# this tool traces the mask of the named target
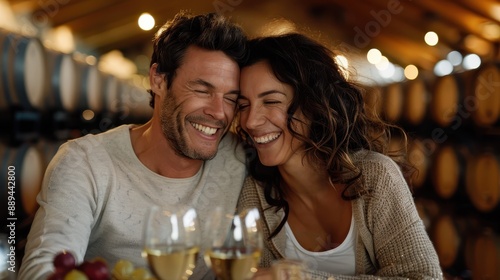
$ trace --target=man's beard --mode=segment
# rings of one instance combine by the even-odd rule
[[[209,152],[205,151],[199,151],[189,146],[185,132],[186,128],[183,126],[184,122],[180,113],[182,109],[182,106],[178,105],[171,89],[167,90],[167,94],[162,104],[160,120],[161,129],[167,140],[176,153],[177,155],[191,159],[204,160],[209,160],[215,157],[217,149]]]

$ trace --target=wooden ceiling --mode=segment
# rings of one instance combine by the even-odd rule
[[[424,70],[432,70],[436,62],[445,58],[447,53],[453,49],[464,53],[476,52],[485,60],[497,59],[498,45],[500,38],[500,2],[493,0],[321,0],[175,0],[168,1],[136,0],[8,0],[14,13],[27,14],[36,23],[47,23],[53,27],[68,26],[72,31],[80,47],[96,54],[102,54],[115,49],[121,50],[127,57],[140,53],[149,54],[151,39],[155,30],[146,32],[139,29],[137,25],[138,16],[145,11],[155,16],[157,26],[173,17],[175,13],[182,9],[198,13],[217,11],[229,16],[245,28],[250,36],[260,35],[267,28],[276,29],[281,22],[275,19],[286,19],[300,29],[307,28],[315,37],[336,47],[352,56],[364,57],[368,49],[377,48],[393,62],[402,66],[413,64]],[[429,31],[434,31],[441,37],[438,45],[431,47],[424,44],[424,35]]]

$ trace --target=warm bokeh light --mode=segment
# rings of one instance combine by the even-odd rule
[[[382,55],[382,54],[378,49],[372,48],[374,49],[370,49],[367,53],[367,59],[370,63],[375,65],[376,64],[380,62]]]
[[[88,121],[92,120],[95,116],[95,113],[91,110],[87,109],[82,112],[82,118],[87,121]]]
[[[19,27],[17,22],[16,17],[9,4],[7,1],[0,0],[0,28],[4,28],[8,30],[15,30]]]
[[[417,78],[419,73],[418,69],[415,65],[409,64],[411,65],[406,66],[404,70],[404,74],[407,79],[412,80],[416,79]]]
[[[96,65],[97,61],[97,58],[96,57],[92,55],[88,55],[87,57],[86,55],[85,62],[88,63],[90,65]]]
[[[452,73],[453,69],[453,65],[447,60],[441,60],[435,65],[434,69],[434,73],[438,76],[444,76]]]
[[[486,38],[490,40],[496,40],[500,38],[500,26],[494,22],[488,21],[483,24],[481,28],[482,30],[482,35]]]
[[[155,25],[155,20],[154,18],[151,14],[147,13],[142,13],[139,18],[138,20],[138,24],[141,29],[147,31],[151,30]]]
[[[387,69],[388,66],[389,68],[389,61],[387,57],[383,56],[379,59],[381,60],[375,65],[378,70],[383,70]]]
[[[426,33],[424,39],[427,45],[428,44],[430,46],[434,46],[438,43],[439,39],[438,35],[434,32],[432,31],[430,31]]]
[[[464,39],[464,44],[468,51],[478,54],[483,55],[487,55],[493,52],[493,46],[488,41],[471,34],[468,34]]]
[[[476,54],[468,54],[470,55],[466,55],[463,60],[463,68],[469,70],[478,68],[481,64],[481,60],[479,56]]]
[[[58,26],[60,27],[49,30],[46,35],[44,40],[44,44],[52,49],[57,50],[64,53],[72,53],[75,49],[75,42],[74,38],[73,33],[69,27],[65,25]]]
[[[349,69],[349,64],[348,60],[345,56],[341,55],[337,55],[335,58],[335,60],[340,67],[345,78],[347,79],[349,78],[348,67]]]
[[[461,64],[463,58],[460,52],[456,51],[452,51],[447,55],[447,59],[453,66],[457,66]]]
[[[98,66],[101,71],[112,74],[117,77],[124,79],[130,78],[133,74],[137,73],[137,68],[134,62],[123,56],[122,52],[118,50],[114,50],[105,54],[100,57]]]

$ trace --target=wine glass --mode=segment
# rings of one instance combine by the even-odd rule
[[[144,228],[143,239],[144,244],[143,251],[143,255],[146,259],[152,272],[158,279],[165,280],[172,280],[187,279],[193,272],[195,264],[200,248],[200,233],[199,224],[196,211],[192,208],[184,208],[177,210],[166,209],[159,206],[152,206],[149,210]]]
[[[220,208],[216,208],[208,221],[208,228],[207,232],[209,236],[207,248],[205,249],[204,258],[207,266],[211,268],[218,280],[239,280],[250,279],[256,271],[260,258],[263,245],[262,229],[261,229],[259,212],[256,208],[252,208],[235,215],[226,213]]]
[[[273,276],[273,279],[278,280],[304,280],[308,279],[306,272],[307,267],[305,263],[300,260],[285,259],[281,259],[274,262],[271,267]]]

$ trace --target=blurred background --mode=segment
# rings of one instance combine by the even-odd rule
[[[444,271],[448,279],[500,279],[500,75],[499,71],[500,3],[496,0],[349,0],[184,0],[163,1],[141,0],[0,0],[0,164],[2,219],[7,216],[8,191],[7,186],[8,166],[15,166],[16,172],[17,261],[22,257],[25,239],[37,206],[35,199],[47,164],[64,141],[92,133],[99,133],[124,123],[143,123],[150,118],[148,73],[152,38],[159,27],[182,9],[195,13],[216,12],[226,15],[243,27],[250,37],[295,31],[304,33],[332,48],[350,80],[360,83],[365,89],[367,110],[405,128],[410,136],[408,159],[419,169],[413,180],[415,200],[421,216],[438,253]],[[396,150],[401,148],[400,140],[394,139],[387,147]]]

